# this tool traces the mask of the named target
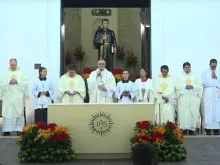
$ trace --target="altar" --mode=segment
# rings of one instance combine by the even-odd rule
[[[70,130],[71,135],[72,139],[73,148],[78,156],[76,158],[122,158],[129,157],[130,150],[131,148],[130,139],[133,135],[133,129],[137,121],[148,120],[155,121],[155,110],[154,104],[135,104],[55,104],[49,105],[48,110],[48,123],[55,123],[59,125],[67,126]]]

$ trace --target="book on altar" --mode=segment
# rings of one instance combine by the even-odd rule
[[[74,94],[74,86],[69,86],[69,90],[71,94]]]
[[[98,87],[99,89],[106,88],[104,83],[105,82],[101,81],[98,83]]]

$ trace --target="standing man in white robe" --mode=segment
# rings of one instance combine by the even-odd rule
[[[202,75],[203,95],[203,102],[204,120],[205,125],[206,135],[211,135],[211,131],[213,128],[214,134],[215,135],[219,135],[220,123],[220,69],[218,68],[217,67],[217,60],[215,59],[211,59],[210,62],[210,67],[203,72]]]
[[[1,90],[0,97],[1,97],[3,102],[2,111],[3,120],[2,127],[3,136],[9,136],[10,132],[17,131],[17,135],[19,135],[23,128],[25,124],[24,119],[24,112],[25,100],[29,99],[28,88],[28,81],[18,66],[17,68],[17,60],[15,59],[10,59],[9,63],[10,67],[4,76],[0,78],[0,92]]]
[[[148,78],[147,75],[147,70],[142,68],[140,71],[140,78],[135,80],[136,89],[137,89],[135,101],[138,102],[145,102],[145,103],[147,102],[154,103],[155,98],[154,97],[154,91],[152,79]]]
[[[47,69],[44,67],[40,67],[39,71],[39,75],[35,82],[34,81],[32,92],[35,98],[35,107],[34,105],[35,111],[35,122],[43,122],[47,124],[47,118],[48,104],[50,104],[52,103],[52,99],[54,92],[52,81],[47,78]]]
[[[86,94],[85,82],[84,80],[80,75],[76,74],[75,67],[76,66],[70,65],[68,67],[68,72],[62,76],[61,77],[59,80],[58,85],[58,99],[59,99],[61,103],[74,103],[72,104],[79,103],[84,103],[84,99]]]
[[[88,79],[87,80],[89,93],[90,103],[113,103],[113,95],[115,91],[116,86],[116,82],[115,78],[112,73],[105,68],[105,64],[106,65],[104,60],[99,60],[97,64],[98,68],[94,71],[92,71]]]
[[[169,69],[167,65],[164,65],[160,67],[161,73],[155,80],[155,86],[156,100],[157,98],[156,105],[156,119],[157,123],[165,123],[168,121],[175,123],[175,112],[176,96],[174,84],[174,80],[169,73]]]
[[[133,103],[134,101],[135,96],[136,98],[136,86],[133,82],[129,80],[129,74],[128,70],[124,70],[122,73],[122,81],[118,82],[117,85],[115,95],[118,100],[118,103]]]
[[[201,90],[202,86],[201,82],[200,77],[196,75],[191,72],[191,65],[188,61],[183,64],[183,70],[184,70],[179,77],[175,82],[176,94],[177,94],[178,102],[178,109],[177,113],[178,113],[179,126],[182,130],[184,135],[186,135],[188,130],[189,131],[189,135],[196,135],[195,131],[196,129],[197,123],[199,118],[200,112]]]

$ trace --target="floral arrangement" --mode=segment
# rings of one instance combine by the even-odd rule
[[[125,56],[124,47],[118,46],[117,45],[116,52],[116,59],[121,62],[123,61]]]
[[[128,51],[127,62],[128,66],[133,66],[133,67],[138,63],[138,59],[136,55],[135,57],[132,51],[130,51],[129,53]]]
[[[73,55],[77,60],[82,61],[83,61],[85,54],[85,52],[83,50],[82,45],[77,45],[75,49],[73,51]]]
[[[38,123],[28,125],[24,127],[22,132],[17,142],[18,145],[21,146],[20,151],[18,155],[20,160],[20,162],[56,162],[69,161],[74,159],[75,158],[74,151],[72,148],[72,143],[70,135],[67,127],[62,126],[58,126],[54,123],[47,124],[39,122],[36,122]]]
[[[87,79],[91,73],[92,71],[92,69],[88,67],[84,67],[86,68],[83,68],[83,72],[82,77],[85,79]]]
[[[122,77],[122,69],[117,68],[113,68],[115,69],[112,69],[112,73],[114,76],[117,82],[120,81],[121,81]]]
[[[184,141],[181,129],[171,122],[167,122],[166,124],[159,125],[150,123],[149,121],[141,121],[136,123],[136,126],[134,130],[135,132],[135,136],[130,139],[132,144],[132,147],[138,143],[141,142],[150,143],[154,145],[156,147],[158,159],[160,161],[176,161],[185,160],[186,158],[186,150],[182,145]]]
[[[73,61],[73,57],[74,57],[72,53],[70,52],[72,51],[67,50],[65,53],[64,58],[65,64],[68,65],[72,63]]]

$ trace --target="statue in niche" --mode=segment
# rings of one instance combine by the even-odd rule
[[[108,29],[109,21],[108,19],[104,19],[103,18],[102,23],[103,28],[99,30],[97,30],[95,35],[93,43],[96,49],[98,49],[98,60],[101,59],[105,60],[106,64],[106,68],[110,71],[112,70],[113,66],[113,54],[117,53],[116,52],[116,46],[117,46],[115,34],[113,30]]]

